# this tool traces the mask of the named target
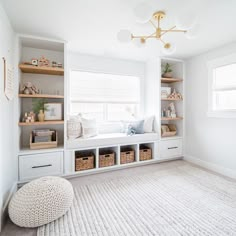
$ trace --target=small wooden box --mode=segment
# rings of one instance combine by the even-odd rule
[[[151,160],[152,158],[152,149],[148,147],[144,146],[141,146],[140,149],[140,161]]]
[[[42,142],[34,143],[34,139],[33,134],[31,131],[30,138],[30,149],[34,150],[38,149],[42,149],[55,148],[58,146],[58,135],[56,131],[55,131],[53,135],[52,136],[52,141],[48,142]]]
[[[99,157],[99,167],[106,167],[115,165],[115,152],[113,151],[107,151],[105,152],[100,154]]]
[[[120,164],[122,164],[131,163],[135,161],[135,151],[131,149],[123,149],[122,151],[121,149],[120,158]]]
[[[94,153],[90,152],[76,152],[75,155],[75,171],[80,171],[84,170],[93,169],[95,166],[95,157]]]

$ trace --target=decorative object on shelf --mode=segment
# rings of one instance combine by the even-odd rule
[[[58,62],[57,65],[58,68],[62,68],[62,63]]]
[[[162,110],[161,115],[163,117],[172,118],[176,118],[177,116],[175,106],[173,102],[169,104],[167,109],[165,108]]]
[[[172,93],[168,96],[168,98],[173,99],[179,99],[179,100],[183,99],[182,94],[178,92],[176,92],[175,88]]]
[[[45,120],[45,116],[44,112],[48,109],[44,106],[45,102],[45,99],[37,99],[35,98],[31,101],[33,101],[33,110],[37,115],[38,113],[38,119],[41,123],[42,122]]]
[[[144,3],[141,3],[141,5],[136,7],[135,12],[138,18],[142,18],[145,23],[148,22],[154,27],[154,32],[153,32],[148,35],[133,35],[130,31],[125,29],[118,32],[117,37],[120,42],[125,43],[132,41],[138,45],[138,46],[142,46],[145,45],[146,41],[150,39],[156,39],[160,41],[163,45],[163,53],[168,54],[173,54],[175,50],[175,46],[172,44],[163,40],[163,37],[165,34],[179,32],[186,33],[184,34],[188,35],[187,30],[183,28],[177,29],[176,30],[176,26],[171,27],[167,29],[163,29],[161,26],[161,21],[165,18],[166,14],[164,11],[158,11],[153,14],[150,13],[150,7],[148,7],[148,11],[145,10],[147,5]],[[142,4],[144,5],[143,7]]]
[[[176,112],[175,106],[173,102],[171,103],[170,103],[168,107],[169,107],[170,114],[171,115],[167,117],[176,118],[177,117]]]
[[[168,137],[175,136],[177,134],[177,130],[176,125],[172,124],[168,124],[164,125],[161,125],[161,136],[164,137]]]
[[[54,61],[52,61],[52,67],[62,68],[62,63]]]
[[[32,111],[28,112],[29,113],[25,112],[23,119],[22,117],[22,122],[29,123],[34,123],[36,120],[36,116],[34,112]]]
[[[32,58],[31,61],[31,65],[38,66],[38,59],[34,58]]]
[[[50,65],[50,61],[44,56],[42,56],[38,61],[38,66],[44,66],[49,67]]]
[[[43,110],[40,110],[38,116],[39,123],[40,122],[44,122],[45,118],[45,114],[44,114]]]
[[[46,103],[45,102],[44,107],[45,120],[62,120],[62,103]]]
[[[67,122],[67,135],[68,139],[75,139],[80,137],[81,135],[82,137],[82,131],[81,118],[78,114],[78,116],[74,116],[70,117],[70,118]]]
[[[21,93],[29,95],[30,94],[34,95],[35,94],[39,94],[39,89],[37,89],[31,82],[28,82],[24,83],[24,84],[21,90]]]
[[[56,132],[55,130],[45,129],[41,130],[37,129],[39,130],[34,130],[32,131],[33,137],[33,142],[35,143],[50,142],[52,141],[52,137],[55,133]]]
[[[41,130],[41,133],[39,130],[38,132],[32,131],[30,135],[30,149],[34,150],[38,149],[42,149],[55,148],[58,146],[58,135],[56,131],[54,130]],[[49,135],[50,137],[49,132],[52,131],[51,136],[50,138]],[[36,137],[37,142],[35,141],[35,137]],[[37,136],[41,135],[42,136],[38,137]],[[46,138],[47,140],[47,141],[45,140]],[[49,140],[50,139],[50,142]]]
[[[163,67],[163,72],[162,77],[165,78],[172,78],[172,74],[171,71],[172,73],[171,64],[167,63],[166,63]]]
[[[171,88],[169,87],[161,87],[161,98],[165,99],[168,98],[171,93]]]

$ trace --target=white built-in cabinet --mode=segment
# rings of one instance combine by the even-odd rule
[[[155,114],[156,120],[155,127],[159,134],[156,138],[147,142],[139,142],[123,144],[117,144],[110,146],[94,146],[83,148],[76,148],[70,149],[66,147],[66,126],[67,112],[67,101],[68,67],[66,63],[66,45],[64,42],[22,35],[18,37],[18,58],[15,65],[18,69],[16,76],[17,85],[16,114],[15,118],[16,142],[18,159],[19,175],[19,182],[26,182],[39,177],[47,175],[65,176],[77,176],[107,171],[129,167],[156,163],[168,160],[173,160],[182,157],[183,153],[184,123],[184,101],[175,101],[178,115],[182,119],[170,120],[163,120],[161,116],[161,109],[170,101],[162,101],[160,95],[160,88],[162,85],[174,87],[184,95],[184,65],[182,61],[167,59],[162,59],[158,60],[159,64],[152,64],[154,69],[150,76],[151,80],[147,78],[146,83],[146,105],[151,105],[149,114]],[[39,98],[43,97],[52,102],[59,102],[63,104],[64,115],[63,121],[57,122],[46,122],[44,123],[36,122],[32,124],[26,124],[21,121],[24,112],[32,110],[32,100],[35,96],[26,96],[20,93],[20,87],[27,81],[32,82],[41,92]],[[29,147],[29,143],[30,131],[39,128],[51,128],[58,131],[59,140],[59,144],[57,148],[50,149],[32,150]],[[41,71],[37,69],[31,70],[25,69],[19,66],[22,62],[41,57],[44,56],[51,60],[62,62],[64,69],[60,71]],[[95,165],[94,169],[79,171],[75,171],[75,152],[89,150],[93,152],[95,157]],[[105,149],[111,149],[115,152],[116,160],[114,166],[99,168],[99,153]],[[161,75],[161,64],[167,62],[172,64],[175,77],[181,79],[181,82],[170,83],[162,80]],[[177,124],[178,132],[175,137],[165,138],[161,138],[160,125],[163,123],[173,123]],[[135,152],[135,159],[134,163],[120,164],[120,151],[125,146],[131,147]],[[152,160],[140,161],[139,154],[140,146],[144,144],[152,149]]]
[[[184,66],[184,62],[181,60],[165,58],[160,59],[159,89],[161,90],[161,87],[170,87],[172,93],[174,89],[178,92],[182,94],[183,99],[161,99],[161,92],[159,97],[160,101],[159,106],[159,125],[164,124],[175,124],[177,128],[177,134],[172,137],[161,137],[161,129],[159,133],[160,135],[160,158],[164,159],[174,157],[179,157],[183,156],[183,152],[184,128],[184,119],[185,121],[184,113],[185,115],[184,108],[185,97],[184,88],[185,81]],[[177,114],[177,118],[168,118],[162,116],[162,110],[168,107],[168,106],[172,102],[174,103]],[[172,74],[172,78],[168,79],[162,77],[162,67],[167,63],[171,64]]]

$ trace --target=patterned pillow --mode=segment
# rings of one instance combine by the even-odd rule
[[[81,118],[82,123],[83,137],[86,138],[97,136],[97,130],[96,119],[89,119]]]

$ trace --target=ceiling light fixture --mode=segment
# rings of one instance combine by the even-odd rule
[[[122,30],[118,33],[117,37],[120,42],[126,43],[133,40],[134,42],[137,41],[137,44],[143,46],[141,45],[145,45],[146,41],[149,39],[156,39],[162,42],[163,46],[163,52],[166,54],[172,54],[175,50],[175,49],[174,45],[168,42],[165,42],[162,37],[166,34],[169,33],[175,32],[187,33],[187,30],[180,29],[176,29],[176,25],[168,29],[162,29],[161,26],[161,21],[166,15],[164,11],[158,11],[153,14],[152,19],[149,20],[150,24],[154,27],[155,31],[155,32],[149,35],[133,35],[130,31],[126,30]],[[145,17],[146,19],[146,14]]]

